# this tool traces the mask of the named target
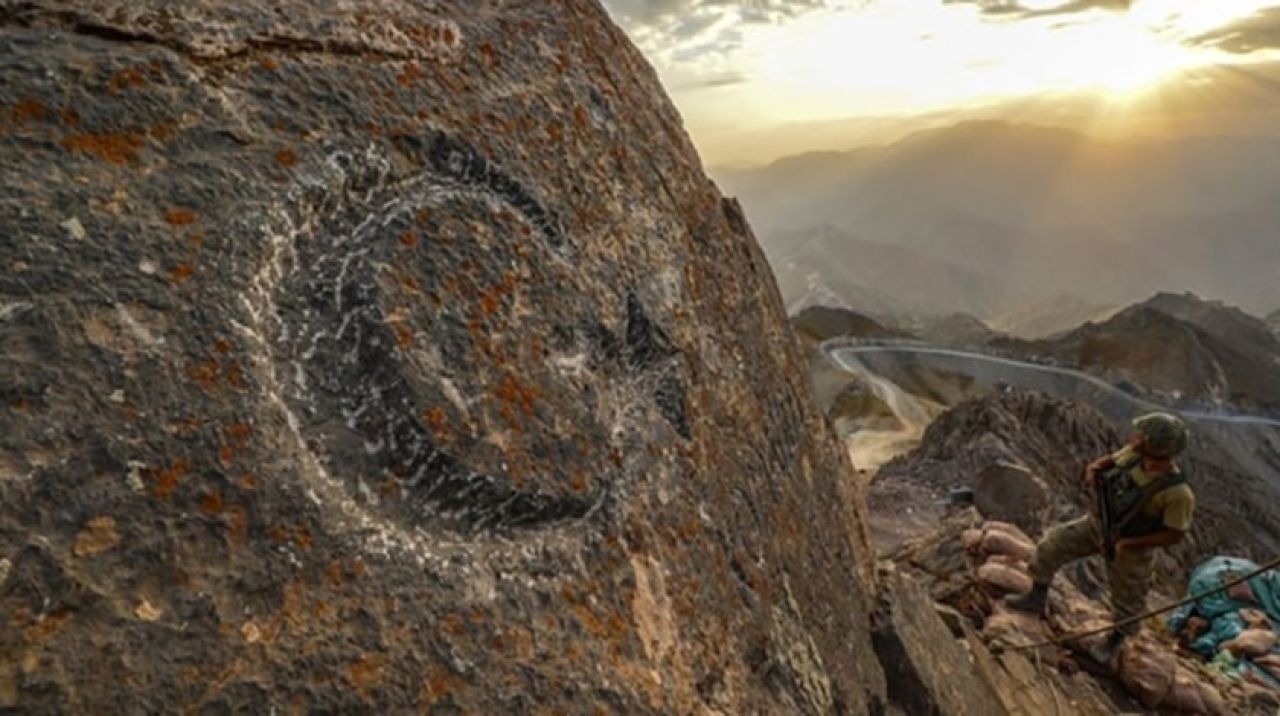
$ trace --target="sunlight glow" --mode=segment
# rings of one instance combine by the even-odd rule
[[[895,119],[913,118],[914,126],[1012,103],[1034,112],[1031,121],[1052,121],[1051,111],[1062,113],[1065,121],[1117,135],[1135,129],[1157,131],[1200,121],[1184,99],[1192,94],[1236,100],[1267,87],[1262,80],[1250,80],[1250,66],[1280,59],[1280,48],[1242,55],[1196,40],[1279,4],[1280,0],[1134,0],[1126,11],[1093,10],[1066,12],[1073,0],[1019,0],[1024,13],[984,14],[976,2],[933,0],[825,0],[821,8],[776,22],[748,22],[736,1],[702,2],[670,25],[633,28],[633,34],[659,69],[704,153],[711,158],[765,156],[811,148],[885,141],[893,136]],[[1079,116],[1084,106],[1093,104],[1092,116]],[[1202,122],[1235,120],[1224,114]]]
[[[868,93],[886,104],[904,104],[920,110],[959,102],[1048,91],[1091,89],[1114,95],[1117,100],[1150,88],[1164,78],[1205,61],[1205,53],[1186,46],[1178,35],[1168,31],[1172,8],[1138,4],[1130,13],[1094,12],[1067,21],[1057,16],[1005,23],[976,20],[973,9],[963,6],[941,7],[925,0],[907,0],[873,6],[865,11],[815,15],[796,22],[790,30],[765,39],[756,74],[787,97],[789,103],[803,102],[802,94],[818,98],[816,103],[840,113],[841,96],[857,95],[864,106]],[[1220,8],[1215,11],[1198,10],[1193,17],[1196,25],[1212,26],[1232,17]]]

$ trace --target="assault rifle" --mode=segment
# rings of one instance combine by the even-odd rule
[[[1093,486],[1102,536],[1102,547],[1104,557],[1108,563],[1114,562],[1116,555],[1116,538],[1115,519],[1107,485],[1107,477],[1111,471],[1107,470],[1095,474]]]

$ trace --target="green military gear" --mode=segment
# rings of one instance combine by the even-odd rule
[[[1097,662],[1104,665],[1110,665],[1123,648],[1127,635],[1117,632],[1112,632],[1106,639],[1096,644],[1088,652],[1090,656]]]
[[[1036,583],[1028,594],[1020,595],[1009,595],[1005,597],[1005,604],[1014,609],[1038,615],[1043,615],[1046,607],[1049,589],[1048,585]]]
[[[1098,487],[1107,498],[1114,536],[1133,536],[1153,533],[1163,527],[1185,532],[1191,528],[1195,507],[1195,495],[1183,473],[1175,466],[1173,472],[1162,475],[1149,474],[1144,468],[1141,456],[1131,447],[1127,447],[1112,456],[1114,466],[1098,476]]]
[[[1102,531],[1097,519],[1090,515],[1053,527],[1037,545],[1036,554],[1030,566],[1031,576],[1037,585],[1049,585],[1057,571],[1063,566],[1076,560],[1102,553]],[[1141,614],[1145,609],[1145,602],[1151,579],[1155,553],[1153,548],[1120,551],[1113,562],[1108,563],[1111,602],[1115,620],[1119,621]],[[1131,635],[1140,631],[1140,624],[1134,623],[1118,629],[1122,634]]]
[[[1132,424],[1135,430],[1143,439],[1144,452],[1153,457],[1160,458],[1171,458],[1181,453],[1187,446],[1189,434],[1186,424],[1175,415],[1164,412],[1154,412],[1137,417]]]
[[[1181,512],[1186,510],[1179,509],[1175,520],[1179,524],[1167,525],[1164,514],[1168,496],[1163,496],[1164,491],[1187,484],[1185,476],[1179,471],[1152,478],[1142,471],[1141,458],[1134,454],[1127,460],[1122,452],[1120,459],[1113,468],[1100,475],[1098,489],[1102,490],[1110,509],[1112,539],[1152,534],[1167,526],[1183,530],[1190,526],[1181,524]],[[1179,492],[1188,492],[1188,488]]]

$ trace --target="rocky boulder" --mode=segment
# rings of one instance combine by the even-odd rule
[[[44,713],[308,710],[338,712],[864,713],[882,708],[885,686],[869,635],[873,577],[849,467],[812,401],[770,271],[738,208],[715,191],[652,71],[594,0],[556,3],[312,1],[0,0],[0,376],[0,615],[0,708]]]
[[[908,337],[904,333],[885,327],[873,319],[850,310],[842,308],[818,305],[805,308],[790,320],[798,333],[812,340],[819,341],[841,337],[854,337],[871,339]]]
[[[1013,523],[1025,531],[1038,531],[1049,503],[1048,487],[1030,470],[1016,463],[997,462],[982,469],[974,476],[972,486],[974,505],[983,515],[990,519]]]
[[[919,585],[890,567],[882,575],[884,586],[880,608],[876,613],[874,643],[886,668],[890,697],[908,714],[928,714],[942,716],[997,716],[1008,712],[990,683],[978,675],[977,667],[964,642],[956,638],[936,610],[927,592]]]

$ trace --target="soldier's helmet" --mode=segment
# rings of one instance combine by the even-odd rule
[[[1189,431],[1186,424],[1181,418],[1167,412],[1154,412],[1137,417],[1132,423],[1135,430],[1143,439],[1143,451],[1153,457],[1160,458],[1172,458],[1184,451],[1188,445]]]

